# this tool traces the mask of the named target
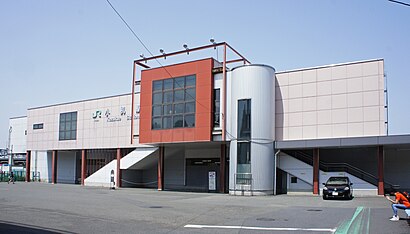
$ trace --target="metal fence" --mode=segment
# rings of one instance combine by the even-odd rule
[[[25,171],[13,171],[14,175],[14,181],[25,181],[26,173]],[[4,171],[0,173],[0,182],[5,182],[9,181],[9,172],[4,172]]]
[[[234,189],[234,193],[239,190],[239,191],[243,192],[248,191],[252,194],[252,189],[253,181],[252,174],[250,173],[235,173],[234,179],[235,179]]]

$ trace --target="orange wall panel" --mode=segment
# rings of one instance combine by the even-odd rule
[[[212,74],[213,62],[212,58],[167,66],[165,71],[163,67],[141,71],[140,117],[140,143],[161,143],[182,142],[211,141],[212,121],[212,108],[213,78]],[[183,128],[156,130],[151,130],[152,110],[152,82],[155,80],[161,80],[176,77],[191,75],[196,74],[196,101],[195,124],[195,128]]]

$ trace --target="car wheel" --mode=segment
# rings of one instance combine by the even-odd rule
[[[323,200],[328,200],[328,197],[325,195],[323,195]]]

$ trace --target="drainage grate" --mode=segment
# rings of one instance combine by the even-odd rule
[[[319,212],[323,210],[317,209],[309,209],[306,211]]]
[[[258,218],[255,220],[260,221],[275,221],[275,219],[271,218]]]
[[[161,206],[149,206],[149,208],[157,209],[160,208],[164,208]]]

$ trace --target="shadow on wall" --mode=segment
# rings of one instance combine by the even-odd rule
[[[278,101],[277,103],[277,100],[283,100],[283,97],[281,89],[279,87],[278,80],[277,82],[277,77],[275,76],[275,122],[275,140],[283,140],[284,138],[284,113],[283,114],[284,110],[283,101]],[[281,118],[277,118],[278,115],[281,115]],[[282,110],[279,112],[277,112],[277,110]],[[278,129],[278,126],[282,126],[280,127]]]

